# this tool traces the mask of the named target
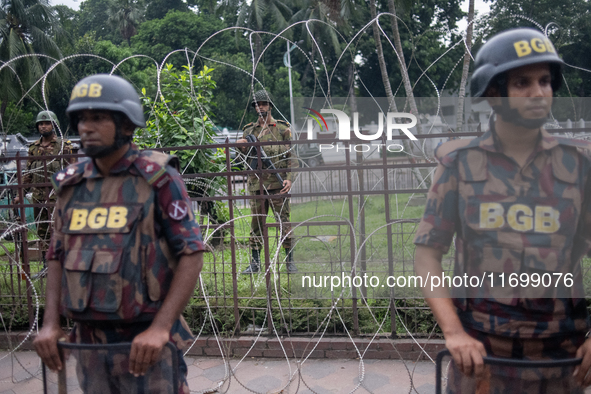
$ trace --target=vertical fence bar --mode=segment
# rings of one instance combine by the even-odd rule
[[[364,184],[365,180],[363,168],[363,152],[357,151],[356,156],[359,193],[358,202],[359,226],[359,246],[360,244],[359,259],[361,271],[359,275],[363,276],[366,272],[367,266],[366,267],[367,261],[365,239],[366,241],[365,216],[364,191]],[[365,287],[365,283],[362,283],[361,289],[361,293],[364,301],[367,303],[367,288]]]
[[[228,195],[230,230],[230,245],[232,269],[233,306],[235,322],[234,334],[237,335],[241,332],[240,323],[240,317],[238,305],[237,267],[236,254],[236,249],[234,220],[234,200],[232,199],[233,193],[233,188],[231,172],[230,152],[230,148],[226,147],[225,149],[226,157],[226,170],[228,173],[226,177],[227,181]],[[226,137],[226,145],[230,140]],[[223,236],[223,229],[219,235]],[[223,246],[223,237],[221,243]]]
[[[20,157],[20,152],[17,152],[16,157],[18,190],[20,202],[20,218],[24,226],[19,231],[21,234],[21,243],[22,267],[23,271],[28,278],[30,278],[30,268],[28,254],[28,239],[26,223],[26,214],[25,210],[23,186],[22,175],[22,167]],[[32,300],[32,292],[31,287],[27,284],[26,288],[27,308],[28,310],[29,326],[32,330],[34,323],[34,308]]]
[[[387,141],[386,139],[386,135],[382,135],[382,141],[383,147],[382,156],[384,183],[385,215],[386,223],[390,223],[386,226],[387,236],[388,270],[389,277],[394,275],[394,258],[392,238],[392,228],[390,212],[390,200],[388,170],[388,163],[387,159],[388,153],[386,146]],[[391,332],[392,338],[397,338],[396,315],[396,308],[394,287],[391,287],[389,292],[390,294],[390,310]]]
[[[355,243],[355,223],[353,199],[353,194],[350,153],[350,148],[351,146],[349,141],[344,141],[346,162],[347,184],[349,216],[351,224],[350,233],[350,256],[352,272],[351,273],[352,278],[354,278],[356,274],[355,259],[356,244]],[[357,290],[355,286],[352,286],[352,303],[353,325],[353,330],[356,336],[361,332],[359,330],[358,309],[357,304]]]

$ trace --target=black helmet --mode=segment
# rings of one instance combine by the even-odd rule
[[[269,93],[265,90],[260,90],[256,92],[255,91],[251,105],[254,107],[257,102],[268,102],[271,107],[273,106],[273,98],[270,93]]]
[[[72,122],[72,114],[78,111],[85,110],[100,110],[117,111],[125,114],[130,121],[137,127],[145,127],[145,121],[142,107],[139,96],[133,86],[126,80],[116,75],[100,74],[90,76],[86,77],[79,81],[74,88],[66,112]],[[77,130],[77,124],[72,124],[72,129]]]
[[[550,63],[552,78],[552,87],[555,92],[561,86],[561,65],[565,63],[560,58],[550,40],[539,31],[531,28],[518,28],[502,32],[494,36],[481,47],[476,56],[470,88],[472,98],[484,97],[488,87],[494,79],[509,70],[528,65],[539,63]]]

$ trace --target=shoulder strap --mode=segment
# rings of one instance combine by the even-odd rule
[[[54,174],[51,179],[54,187],[58,192],[65,186],[72,185],[78,183],[82,180],[85,167],[89,159],[86,159],[70,165],[67,167]]]
[[[170,181],[170,177],[167,171],[167,164],[178,170],[180,169],[180,163],[178,157],[151,150],[141,151],[138,157],[134,162],[134,165],[143,178],[152,186],[158,190]]]

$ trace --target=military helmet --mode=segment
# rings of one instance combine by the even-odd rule
[[[127,81],[121,77],[115,75],[101,74],[97,74],[91,76],[85,77],[76,84],[72,92],[66,112],[72,121],[72,114],[78,111],[85,110],[100,110],[117,111],[125,114],[130,121],[137,127],[145,127],[145,120],[142,105],[138,94],[133,86]],[[72,129],[77,130],[77,124],[72,124]]]
[[[254,107],[257,102],[268,102],[271,107],[273,106],[273,98],[270,93],[263,89],[255,92],[253,98],[251,105]]]
[[[552,87],[555,92],[561,86],[561,65],[565,63],[560,58],[550,40],[539,31],[531,28],[519,28],[508,30],[497,34],[484,44],[476,55],[470,89],[472,97],[484,97],[490,83],[507,71],[515,68],[538,63],[550,63],[552,78]]]
[[[45,110],[38,113],[36,119],[35,126],[38,130],[37,124],[41,122],[49,121],[57,124],[58,128],[60,126],[59,122],[55,113],[51,111]]]

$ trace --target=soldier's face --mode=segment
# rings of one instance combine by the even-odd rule
[[[51,121],[44,121],[37,123],[38,132],[43,136],[47,136],[52,134],[53,132],[53,125]]]
[[[264,102],[260,101],[258,102],[256,102],[255,107],[256,112],[262,117],[266,117],[267,114],[270,110],[270,106],[268,102]]]
[[[546,117],[549,113],[551,109],[553,93],[550,66],[546,63],[541,63],[522,67],[511,70],[507,72],[507,92],[509,99],[510,107],[518,110],[520,115],[525,119],[534,119]]]
[[[116,126],[110,112],[106,111],[84,110],[78,113],[78,124],[77,126],[81,141],[85,149],[92,147],[103,147],[110,146],[114,143],[116,128]]]
[[[84,148],[86,155],[95,158],[107,157],[129,142],[129,138],[133,133],[133,127],[129,126],[127,121],[118,131],[111,112],[107,111],[89,110],[84,110],[77,113],[78,124],[77,125],[82,145]]]

